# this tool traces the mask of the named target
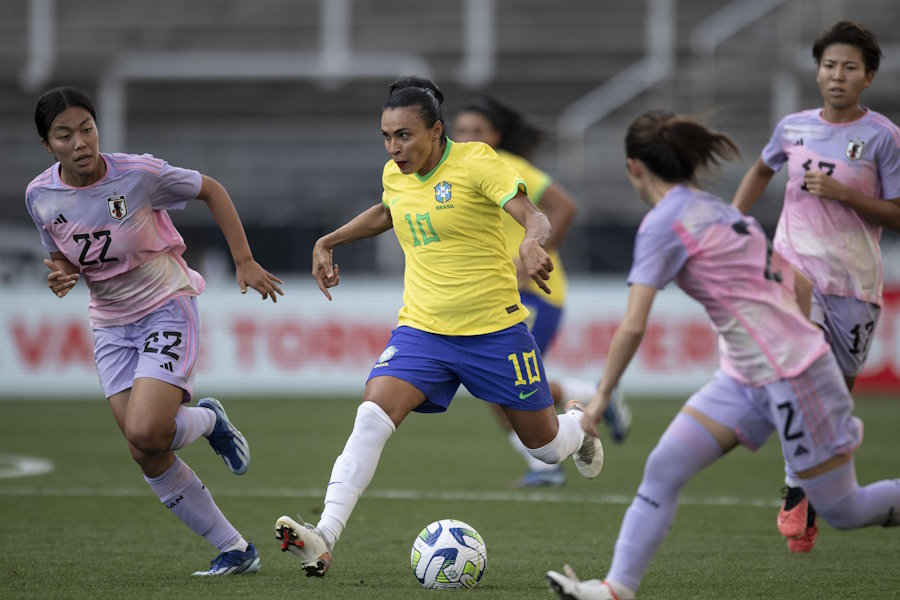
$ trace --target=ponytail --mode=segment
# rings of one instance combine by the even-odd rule
[[[657,176],[666,182],[692,182],[697,169],[720,165],[724,161],[741,156],[738,147],[730,137],[723,133],[709,129],[698,121],[678,115],[672,111],[657,110],[644,113],[632,122],[625,137],[626,157],[639,159]]]

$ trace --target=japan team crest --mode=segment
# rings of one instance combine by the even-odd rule
[[[452,184],[448,183],[444,181],[440,181],[437,185],[434,186],[435,196],[436,201],[440,203],[445,203],[451,200],[452,192],[451,193]]]
[[[865,142],[861,140],[857,141],[851,140],[848,144],[845,154],[847,158],[851,160],[855,160],[860,159],[862,155]]]
[[[121,195],[114,195],[111,197],[107,198],[109,214],[113,218],[120,221],[127,215],[127,206],[125,200],[125,196]]]

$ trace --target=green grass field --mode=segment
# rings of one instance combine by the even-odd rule
[[[306,579],[291,556],[282,554],[272,532],[275,518],[296,513],[315,522],[333,462],[351,429],[356,399],[223,399],[230,416],[251,442],[252,462],[248,475],[233,477],[203,439],[180,453],[204,481],[231,522],[260,549],[263,564],[259,575],[228,578],[192,578],[189,573],[205,567],[216,552],[164,509],[139,475],[104,401],[0,402],[0,455],[20,455],[52,459],[56,470],[40,476],[0,478],[0,598],[337,598],[402,599],[463,594],[485,599],[551,598],[543,574],[569,561],[582,576],[599,577],[606,573],[624,510],[639,482],[645,457],[681,403],[675,401],[632,399],[635,426],[626,444],[614,446],[605,434],[605,471],[594,481],[581,480],[570,460],[566,466],[570,481],[562,489],[520,492],[511,486],[523,470],[485,405],[463,396],[443,415],[411,415],[389,442],[372,485],[360,501],[336,549],[332,569],[324,579]],[[688,484],[674,525],[639,589],[641,598],[784,598],[792,600],[842,598],[900,598],[900,529],[873,528],[843,533],[821,523],[818,544],[810,555],[791,555],[774,528],[782,470],[779,446],[774,438],[757,455],[739,448]],[[435,591],[421,589],[409,570],[410,543],[425,524],[443,517],[462,519],[478,529],[486,541],[488,561],[484,578],[475,590]],[[900,405],[895,399],[864,399],[857,402],[857,413],[866,423],[866,439],[856,457],[860,482],[900,476],[900,448],[896,439]]]

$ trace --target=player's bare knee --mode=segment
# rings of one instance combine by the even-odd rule
[[[170,446],[172,441],[172,432],[161,428],[143,427],[137,427],[126,429],[126,438],[131,446],[142,454],[149,455],[156,455],[166,452]]]

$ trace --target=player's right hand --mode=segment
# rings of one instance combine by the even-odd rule
[[[49,259],[44,259],[43,263],[52,271],[47,275],[48,287],[57,297],[62,298],[75,286],[79,278],[79,273],[66,274],[59,265]]]

